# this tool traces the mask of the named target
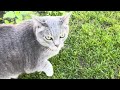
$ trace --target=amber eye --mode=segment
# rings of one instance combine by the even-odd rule
[[[64,38],[65,36],[64,32],[63,34],[60,35],[60,38]]]
[[[50,36],[46,36],[44,37],[48,40],[52,40],[54,39]]]

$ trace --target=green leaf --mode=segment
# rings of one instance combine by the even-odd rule
[[[21,20],[23,19],[23,17],[19,11],[15,11],[15,14],[18,19]]]
[[[20,11],[15,11],[15,15],[18,16],[20,15]]]
[[[5,20],[5,24],[9,24],[9,21],[7,20]]]
[[[16,19],[16,22],[17,24],[21,22],[23,20],[19,19]]]
[[[1,18],[0,18],[1,21],[3,19]]]
[[[6,15],[5,13],[3,18],[15,18],[15,13],[12,11],[7,12]]]

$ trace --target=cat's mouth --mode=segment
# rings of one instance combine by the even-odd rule
[[[48,50],[52,51],[56,51],[55,50],[48,48]]]
[[[47,47],[47,50],[54,51],[59,51],[64,45],[65,44],[61,45],[58,47]]]
[[[52,48],[54,49],[49,48],[47,49],[51,51],[56,51],[60,49],[58,48]]]

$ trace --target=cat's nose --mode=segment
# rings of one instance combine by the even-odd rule
[[[59,44],[55,44],[56,47],[59,47]]]

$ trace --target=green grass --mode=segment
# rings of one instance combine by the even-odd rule
[[[106,11],[81,11],[77,12],[77,10],[75,13],[74,11],[70,20],[70,33],[68,38],[66,42],[65,43],[65,47],[60,52],[57,56],[51,58],[50,60],[53,65],[54,69],[54,75],[51,77],[47,77],[44,72],[40,73],[36,72],[37,73],[28,74],[24,74],[19,76],[20,79],[116,79],[114,78],[119,79],[120,77],[120,12],[118,11],[114,12]]]

